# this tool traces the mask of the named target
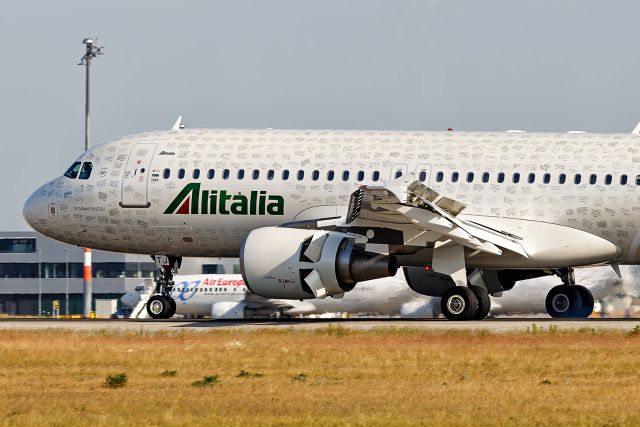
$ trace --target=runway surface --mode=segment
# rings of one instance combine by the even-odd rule
[[[485,330],[491,332],[526,332],[534,329],[549,330],[550,327],[559,330],[574,330],[583,329],[631,331],[640,324],[640,319],[608,319],[564,320],[545,318],[489,319],[478,321],[454,322],[441,319],[399,319],[359,318],[357,319],[312,319],[260,320],[256,319],[246,320],[108,320],[94,319],[88,320],[16,319],[0,319],[0,330],[37,330],[53,328],[82,331],[101,330],[142,331],[147,332],[187,330],[196,331],[205,331],[231,329],[240,330],[285,329],[289,328],[307,330],[334,327],[340,327],[358,329],[385,328],[408,328],[429,331],[465,330],[476,331]]]

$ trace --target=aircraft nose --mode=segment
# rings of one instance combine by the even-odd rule
[[[46,223],[48,218],[56,218],[58,213],[56,203],[49,203],[46,197],[42,195],[41,190],[43,189],[39,189],[28,197],[24,205],[23,210],[23,217],[28,224],[37,231],[40,231]]]

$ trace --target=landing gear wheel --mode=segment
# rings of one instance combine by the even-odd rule
[[[455,286],[447,289],[444,293],[441,299],[441,311],[448,320],[469,320],[473,318],[478,309],[478,300],[473,291],[465,286]]]
[[[545,304],[547,312],[552,318],[557,318],[580,317],[582,310],[582,302],[581,293],[575,285],[559,285],[550,290],[546,298]]]
[[[478,286],[469,286],[475,295],[478,302],[478,307],[476,312],[472,318],[474,320],[481,320],[485,318],[489,314],[491,306],[491,300],[487,291],[484,287]]]
[[[580,308],[576,317],[584,318],[588,318],[592,314],[594,306],[594,299],[593,295],[590,290],[583,286],[578,285],[573,286],[577,289],[580,294],[581,299],[582,303]]]
[[[147,306],[147,312],[151,318],[156,319],[162,319],[166,318],[169,313],[171,306],[170,302],[168,298],[162,295],[155,295],[148,299]]]
[[[175,315],[176,311],[176,303],[174,299],[170,297],[168,297],[169,302],[170,306],[165,318],[168,319],[172,318]]]

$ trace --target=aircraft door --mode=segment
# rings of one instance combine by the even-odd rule
[[[150,206],[148,194],[148,186],[151,163],[157,144],[153,143],[136,143],[132,148],[127,161],[123,176],[122,185],[122,194],[120,206],[125,207],[130,207],[145,208]]]

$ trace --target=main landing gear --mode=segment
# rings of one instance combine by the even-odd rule
[[[491,307],[491,302],[486,286],[478,286],[476,282],[469,280],[465,263],[464,246],[453,242],[444,243],[436,242],[433,252],[432,265],[433,270],[439,273],[450,276],[456,285],[447,289],[441,297],[441,311],[448,320],[481,320],[487,316]]]
[[[160,277],[156,279],[156,283],[155,294],[148,299],[147,306],[147,312],[152,319],[169,319],[176,313],[176,305],[175,301],[170,294],[174,285],[173,278],[173,274],[178,272],[182,259],[178,257],[159,255],[153,257],[161,273]]]
[[[484,287],[471,285],[467,286],[456,286],[448,288],[444,293],[441,299],[441,310],[444,316],[449,320],[482,320],[488,315],[491,307],[491,301],[488,292]]]
[[[586,318],[590,316],[593,310],[594,304],[594,299],[592,294],[588,289],[583,286],[575,284],[575,278],[573,268],[557,269],[553,272],[562,279],[563,283],[551,289],[547,295],[545,303],[547,313],[554,318]]]

